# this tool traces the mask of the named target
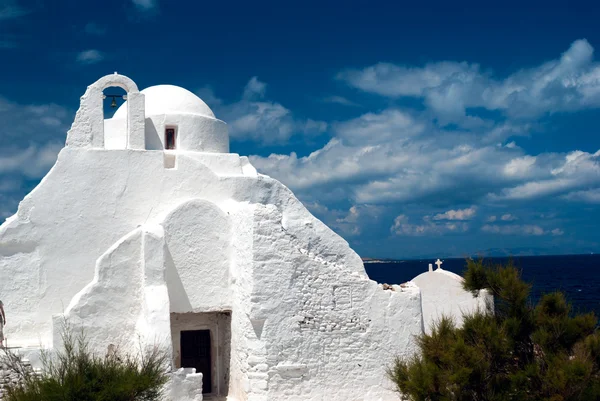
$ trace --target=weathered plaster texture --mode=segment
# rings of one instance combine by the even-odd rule
[[[423,331],[421,291],[413,283],[387,289],[367,278],[361,259],[344,240],[308,212],[288,188],[272,178],[257,173],[246,157],[230,154],[226,127],[201,100],[182,88],[167,86],[152,87],[140,92],[132,81],[120,75],[108,75],[89,87],[56,164],[41,182],[20,204],[18,212],[0,226],[0,291],[12,317],[6,336],[23,344],[59,346],[61,321],[85,328],[94,349],[104,353],[111,344],[127,350],[160,343],[173,357],[173,369],[178,368],[179,332],[186,327],[211,329],[216,355],[212,395],[251,401],[316,400],[338,401],[398,399],[384,371],[396,355],[410,356],[415,350],[413,336]],[[128,100],[111,120],[102,121],[102,89],[116,85],[126,88]],[[179,370],[173,382],[171,398],[181,389],[191,401],[199,399],[202,376]],[[164,128],[176,128],[176,150],[164,150]]]
[[[194,369],[182,368],[176,371],[172,374],[172,378],[165,387],[165,395],[167,398],[163,401],[203,401],[202,386],[202,379],[203,375],[200,373],[195,373]]]

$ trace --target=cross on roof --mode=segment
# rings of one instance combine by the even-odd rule
[[[437,259],[435,263],[436,264],[438,269],[440,269],[442,264],[444,263],[439,259]]]

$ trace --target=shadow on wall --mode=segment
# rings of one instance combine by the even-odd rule
[[[178,272],[171,254],[167,246],[165,248],[165,257],[166,269],[165,276],[167,284],[171,312],[188,312],[193,310],[193,308]]]
[[[145,132],[146,150],[163,150],[163,145],[160,137],[153,122],[151,118],[145,118]]]

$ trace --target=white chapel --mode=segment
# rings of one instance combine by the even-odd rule
[[[31,349],[59,347],[62,321],[83,328],[93,347],[102,354],[112,345],[126,350],[136,348],[140,343],[164,345],[172,356],[172,381],[167,400],[293,401],[395,401],[399,399],[384,372],[396,356],[410,356],[415,352],[414,335],[422,333],[441,312],[456,316],[484,305],[482,297],[475,298],[462,290],[458,276],[440,269],[430,271],[403,285],[384,286],[368,279],[361,259],[344,240],[311,214],[285,185],[256,171],[246,157],[230,153],[227,124],[216,117],[207,104],[188,90],[167,84],[140,90],[132,80],[117,73],[105,76],[88,87],[56,163],[36,188],[21,201],[17,212],[0,226],[0,294],[9,318],[4,332],[10,345]],[[104,89],[116,86],[126,90],[126,101],[109,120],[103,117]]]

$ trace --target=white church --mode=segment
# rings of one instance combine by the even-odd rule
[[[257,172],[246,157],[230,153],[227,127],[200,98],[183,88],[169,85],[153,86],[141,91],[131,79],[117,73],[105,76],[88,87],[56,163],[37,187],[21,201],[17,212],[0,226],[0,298],[4,303],[8,319],[5,334],[9,345],[26,350],[59,347],[62,321],[83,329],[95,350],[103,355],[110,346],[134,350],[140,343],[164,345],[172,355],[172,380],[164,400],[297,401],[395,401],[400,398],[384,372],[396,356],[410,356],[416,351],[414,336],[430,328],[431,322],[446,313],[460,322],[461,314],[483,306],[485,297],[474,298],[461,288],[460,277],[440,268],[426,272],[406,284],[387,286],[368,279],[362,261],[343,239],[311,214],[285,185]],[[103,117],[104,89],[117,86],[126,90],[126,101],[109,120]]]

